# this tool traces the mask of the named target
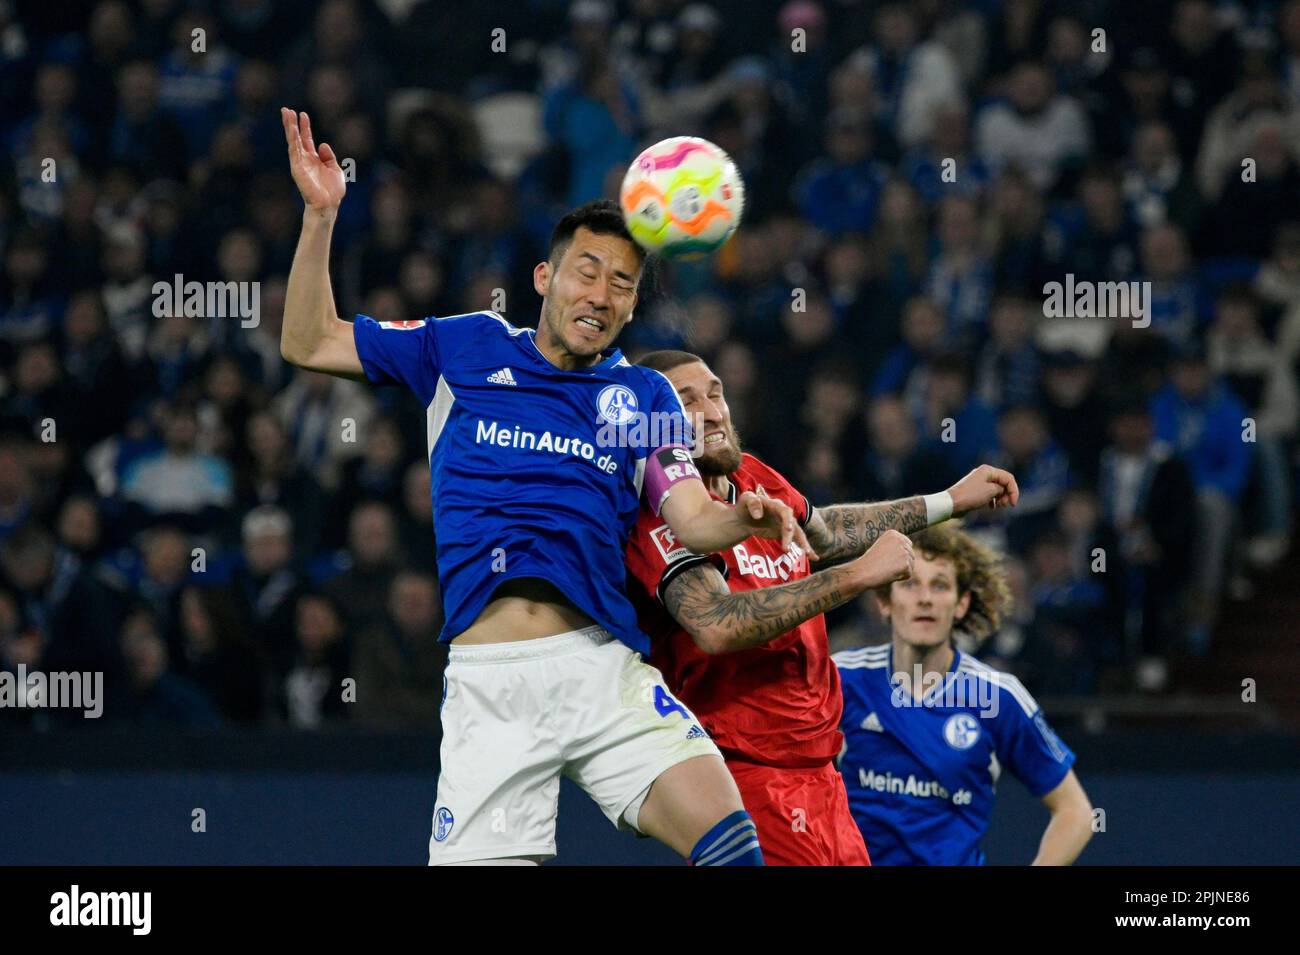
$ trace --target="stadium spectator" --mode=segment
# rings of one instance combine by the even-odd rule
[[[225,719],[236,724],[257,725],[263,716],[267,676],[265,659],[259,648],[248,641],[235,604],[221,590],[189,586],[181,593],[180,610],[183,655],[178,661],[179,667],[203,692]]]
[[[936,475],[931,479],[942,482],[952,475],[954,481],[976,464],[979,457],[997,447],[997,429],[995,412],[972,393],[968,359],[963,355],[949,352],[937,355],[927,362],[924,383],[919,393],[909,403],[923,437],[923,447],[937,451],[947,465],[948,471],[942,478]]]
[[[123,430],[133,398],[133,385],[120,347],[106,324],[102,303],[93,291],[84,291],[72,297],[65,316],[63,346],[60,363],[64,373],[69,401],[79,409],[76,421],[66,422],[77,427],[86,446],[90,446]]]
[[[234,501],[233,475],[226,461],[197,449],[198,421],[194,406],[175,402],[164,411],[163,447],[138,457],[127,466],[122,477],[122,497],[127,504],[137,506],[145,513],[139,520],[166,518],[178,521],[197,534],[214,530],[224,518],[224,512]]]
[[[1087,155],[1091,141],[1088,120],[1082,108],[1074,98],[1056,93],[1052,76],[1040,62],[1026,61],[1016,67],[1009,80],[1007,101],[992,104],[976,119],[976,150],[997,173],[1009,166],[1018,166],[1040,190],[1050,191],[1067,172]]]
[[[902,341],[887,353],[876,374],[870,390],[872,396],[887,394],[907,395],[909,402],[915,401],[923,382],[926,363],[939,354],[945,338],[945,320],[942,312],[936,303],[927,297],[917,296],[906,303],[903,312],[901,329]]]
[[[352,677],[348,672],[348,648],[342,615],[334,601],[322,594],[307,592],[295,600],[294,642],[288,667],[279,683],[279,703],[282,716],[292,728],[317,729],[327,722],[344,720],[350,716],[343,681]]]
[[[950,347],[970,347],[984,336],[988,310],[993,294],[994,271],[981,242],[978,226],[978,207],[976,201],[967,196],[949,196],[938,204],[938,243],[925,284],[926,293],[946,315]]]
[[[636,152],[636,138],[641,126],[640,103],[633,85],[609,54],[608,34],[612,11],[599,0],[583,0],[569,9],[575,55],[571,76],[548,93],[544,106],[544,123],[546,131],[564,150],[571,168],[565,201],[568,206],[576,206],[605,195],[605,179],[610,169],[627,163]]]
[[[1046,418],[1050,433],[1068,454],[1071,470],[1085,485],[1095,481],[1100,453],[1106,442],[1106,423],[1109,407],[1097,389],[1098,374],[1097,365],[1072,350],[1063,350],[1045,354],[1041,382],[1042,388],[1038,403]]]
[[[850,60],[873,74],[883,112],[899,143],[905,148],[917,146],[927,140],[933,131],[937,107],[959,100],[962,94],[957,65],[949,51],[942,45],[922,38],[916,12],[908,4],[892,1],[878,6],[873,23],[874,44],[861,48]]]
[[[19,530],[0,544],[0,567],[6,588],[15,595],[23,621],[43,635],[41,666],[48,671],[98,671],[104,674],[105,686],[115,690],[121,671],[116,650],[116,615],[108,592],[79,561],[60,558],[53,535],[37,525],[31,524]]]
[[[1057,269],[1056,279],[1072,272],[1078,279],[1094,281],[1126,281],[1133,278],[1138,268],[1139,238],[1137,227],[1125,203],[1119,174],[1112,167],[1094,166],[1084,171],[1080,178],[1078,190],[1079,209],[1063,209],[1054,217],[1047,230],[1047,252],[1050,263]]]
[[[151,613],[155,630],[164,640],[171,652],[180,652],[180,634],[179,605],[180,592],[189,574],[192,548],[190,537],[175,525],[160,523],[140,533],[134,549],[140,555],[138,563],[127,559],[125,568],[120,568],[116,580],[120,600],[124,598],[138,609],[146,609]]]
[[[1013,296],[1003,296],[995,301],[990,312],[988,340],[977,355],[974,388],[981,399],[991,407],[1033,402],[1037,397],[1041,361],[1034,344],[1029,301]]]
[[[1141,689],[1162,690],[1167,684],[1169,673],[1166,658],[1174,647],[1184,619],[1186,591],[1193,569],[1195,524],[1187,518],[1196,508],[1195,492],[1190,473],[1169,445],[1155,440],[1154,423],[1144,402],[1131,400],[1117,409],[1110,426],[1113,443],[1102,452],[1098,489],[1105,519],[1117,535],[1125,585],[1125,648],[1135,650],[1136,682]]]
[[[344,611],[350,625],[359,627],[382,618],[387,604],[389,587],[393,574],[400,566],[401,556],[393,511],[388,504],[377,499],[360,503],[352,512],[347,525],[348,546],[344,556],[350,566],[328,583],[327,591]]]
[[[914,494],[944,468],[944,464],[934,452],[920,449],[915,421],[909,415],[903,402],[893,395],[881,395],[870,402],[866,418],[868,445],[860,463],[850,462],[849,473],[861,476],[852,498],[864,500],[896,500]]]
[[[1246,556],[1261,566],[1272,566],[1289,548],[1291,517],[1291,485],[1284,447],[1295,437],[1300,418],[1300,401],[1295,378],[1285,358],[1261,329],[1256,298],[1248,289],[1229,289],[1219,297],[1216,318],[1207,333],[1207,359],[1211,370],[1247,406],[1254,429],[1255,456],[1249,481],[1255,506],[1246,528],[1252,535]]]
[[[959,100],[936,105],[931,134],[924,143],[908,151],[900,160],[900,172],[927,205],[933,205],[945,195],[955,194],[979,197],[990,187],[992,179],[990,170],[982,158],[971,150],[970,115],[964,103]]]
[[[1021,490],[1020,501],[1016,508],[996,516],[1005,520],[1012,549],[1022,552],[1049,527],[1056,510],[1070,484],[1068,457],[1048,432],[1043,412],[1033,404],[1021,404],[1006,407],[998,417],[998,452],[990,458],[992,463],[1016,474]]]
[[[815,226],[835,238],[846,232],[868,232],[873,228],[881,195],[887,176],[884,169],[873,160],[869,127],[863,117],[847,112],[836,112],[826,117],[826,159],[817,159],[801,172],[792,187],[798,209]]]
[[[339,469],[343,462],[359,453],[357,436],[365,433],[375,412],[374,400],[356,383],[300,369],[292,381],[272,403],[272,407],[286,427],[297,459],[303,466],[321,475],[322,485],[332,488],[337,484]]]
[[[161,108],[175,119],[185,136],[190,155],[198,156],[207,153],[217,128],[230,108],[239,61],[220,41],[215,19],[206,11],[189,7],[172,24],[172,48],[162,57],[159,71],[158,100]]]
[[[356,680],[356,705],[353,719],[362,725],[383,729],[436,729],[443,671],[446,665],[447,648],[436,639],[442,625],[438,590],[434,579],[427,574],[402,571],[392,578],[384,618],[360,632],[353,648],[351,670]]]
[[[129,164],[149,177],[184,181],[190,155],[183,130],[162,108],[159,101],[159,72],[157,66],[148,58],[137,56],[122,64],[117,73],[118,106],[113,124],[108,135],[108,159],[118,163]]]
[[[436,574],[435,557],[436,550],[432,524],[433,514],[430,485],[431,481],[428,468],[423,460],[418,460],[408,465],[402,480],[402,508],[399,525],[404,566],[423,573]]]
[[[272,505],[260,505],[247,513],[242,524],[242,556],[233,570],[227,587],[231,598],[239,606],[242,617],[248,622],[254,645],[268,657],[277,673],[285,672],[294,653],[294,621],[295,605],[304,588],[292,563],[292,523],[286,512]]]
[[[994,181],[988,203],[987,248],[995,263],[995,288],[1022,294],[1036,293],[1048,278],[1049,267],[1045,242],[1045,201],[1022,172],[1013,168],[1002,172]]]
[[[248,418],[243,438],[243,446],[247,448],[247,462],[237,476],[237,497],[241,512],[249,512],[260,506],[275,506],[286,513],[296,531],[293,538],[295,553],[299,559],[305,559],[316,552],[320,534],[318,517],[321,513],[324,499],[319,483],[294,457],[283,424],[276,416],[266,411],[261,411]]]
[[[1192,262],[1185,235],[1173,224],[1151,227],[1141,236],[1142,266],[1145,280],[1151,283],[1150,326],[1177,348],[1191,343],[1208,318],[1209,304],[1205,290],[1192,272]]]
[[[344,545],[351,514],[357,505],[368,500],[396,500],[400,492],[406,455],[402,435],[395,421],[390,418],[376,417],[367,428],[362,455],[348,460],[342,467],[338,486],[333,495],[342,505],[335,509],[326,523],[326,544],[336,547]]]
[[[1034,683],[1044,694],[1083,695],[1095,692],[1104,647],[1099,645],[1099,636],[1106,633],[1104,622],[1105,594],[1095,575],[1076,571],[1072,564],[1068,536],[1053,528],[1041,536],[1030,549],[1032,580],[1029,596],[1034,608],[1034,624],[1022,656]]]
[[[156,630],[151,615],[144,610],[129,614],[123,624],[121,638],[121,652],[125,662],[129,693],[120,711],[121,717],[137,725],[170,726],[192,729],[214,729],[222,724],[221,716],[197,685],[170,669],[167,646]]]
[[[1195,183],[1192,170],[1184,163],[1179,153],[1172,129],[1162,121],[1150,121],[1135,131],[1123,181],[1124,194],[1132,212],[1141,226],[1149,228],[1169,222],[1190,236],[1197,233],[1203,208]]]
[[[1248,409],[1211,371],[1199,344],[1175,355],[1169,382],[1150,401],[1156,436],[1172,445],[1190,470],[1197,496],[1196,583],[1188,637],[1192,651],[1198,654],[1206,653],[1228,570],[1227,562],[1239,525],[1239,508],[1251,465],[1251,445],[1243,440],[1242,422]]]

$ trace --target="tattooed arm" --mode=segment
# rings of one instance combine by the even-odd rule
[[[896,530],[903,534],[912,534],[929,526],[926,498],[918,496],[876,504],[843,504],[814,509],[805,525],[805,533],[820,562],[835,562],[863,554],[887,530]],[[956,517],[985,506],[1015,506],[1020,494],[1015,479],[1008,471],[981,464],[945,492],[950,498],[952,516]]]
[[[733,594],[719,569],[705,562],[680,572],[668,585],[663,597],[666,609],[692,636],[698,647],[707,654],[727,653],[759,646],[817,615],[841,605],[870,588],[910,575],[912,560],[912,542],[897,532],[887,532],[869,552],[850,562],[791,582]]]
[[[822,562],[833,562],[855,557],[865,553],[886,530],[895,530],[907,536],[927,527],[927,512],[923,497],[916,497],[875,504],[843,504],[814,509],[805,526],[805,534]]]

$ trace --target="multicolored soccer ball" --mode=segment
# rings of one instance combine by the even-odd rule
[[[620,204],[630,234],[645,250],[671,259],[705,256],[723,245],[739,225],[744,207],[744,184],[734,163],[723,149],[702,138],[681,136],[666,139],[644,150],[631,164],[620,189]]]

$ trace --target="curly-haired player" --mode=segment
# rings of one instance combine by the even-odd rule
[[[1091,837],[1092,807],[1073,770],[1074,754],[1053,732],[1036,702],[1016,677],[993,669],[958,650],[952,638],[957,629],[980,642],[996,630],[1011,598],[995,555],[954,524],[930,527],[913,535],[914,561],[911,577],[876,589],[876,599],[891,628],[891,643],[834,654],[845,698],[841,726],[846,740],[840,763],[853,814],[877,864],[983,864],[980,843],[989,825],[997,782],[1004,768],[1019,779],[1052,813],[1033,864],[1071,864]]]

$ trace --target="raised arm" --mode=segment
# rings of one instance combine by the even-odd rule
[[[281,356],[294,365],[314,371],[360,380],[366,377],[355,347],[352,324],[338,318],[329,276],[329,251],[334,223],[346,189],[344,175],[330,146],[323,142],[318,149],[313,142],[308,115],[282,107],[281,112],[293,179],[305,202],[303,225],[287,284],[281,340]]]
[[[817,560],[829,563],[860,556],[887,530],[895,530],[905,534],[912,534],[930,525],[987,506],[1014,506],[1019,496],[1018,486],[1010,472],[987,465],[980,465],[943,493],[926,497],[918,496],[883,503],[840,504],[814,509],[805,525],[806,534],[817,554]]]
[[[732,593],[720,571],[709,563],[683,570],[669,583],[664,594],[664,605],[672,617],[690,633],[697,646],[707,654],[721,654],[760,646],[813,617],[841,605],[868,589],[910,576],[913,557],[911,540],[894,531],[887,531],[865,555],[840,566],[821,571],[800,580],[739,593]]]

